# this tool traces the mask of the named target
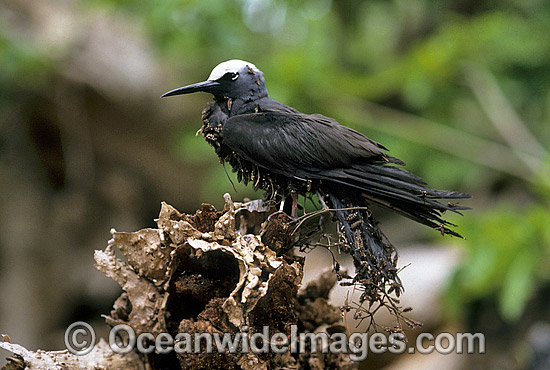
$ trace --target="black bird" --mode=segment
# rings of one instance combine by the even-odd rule
[[[382,287],[387,283],[400,285],[397,275],[395,250],[381,231],[368,208],[369,203],[377,204],[437,230],[443,234],[460,235],[447,226],[455,226],[441,218],[443,212],[467,209],[452,202],[441,203],[436,200],[468,198],[468,194],[443,190],[430,190],[422,179],[396,166],[405,163],[387,154],[387,148],[356,131],[340,124],[333,119],[317,114],[304,114],[269,97],[263,74],[254,64],[240,60],[230,60],[216,66],[206,81],[179,88],[166,93],[162,97],[203,91],[213,94],[215,100],[203,111],[202,118],[204,122],[201,131],[206,141],[213,146],[221,162],[230,164],[240,180],[266,191],[265,199],[271,199],[286,205],[291,204],[289,214],[296,216],[296,194],[316,193],[323,204],[331,209],[338,222],[340,232],[353,258],[356,269],[356,280],[363,280],[364,286]]]

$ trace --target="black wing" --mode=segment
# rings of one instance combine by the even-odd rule
[[[393,163],[404,164],[399,160],[384,153],[385,147],[354,130],[341,125],[334,120],[320,115],[309,115],[298,113],[291,114],[268,111],[259,113],[243,114],[231,117],[223,125],[223,142],[239,155],[251,162],[270,171],[292,177],[309,177],[325,170],[344,168],[349,168],[355,164],[380,163]]]
[[[224,143],[245,159],[272,172],[301,179],[319,179],[333,186],[345,186],[359,191],[366,199],[397,212],[420,223],[436,228],[441,228],[442,232],[458,236],[460,235],[444,226],[452,225],[441,218],[442,213],[449,211],[460,213],[459,210],[468,209],[452,202],[441,203],[436,199],[458,199],[471,197],[464,193],[429,189],[421,178],[391,164],[405,164],[397,159],[389,156],[384,152],[386,148],[354,130],[341,125],[329,118],[319,115],[291,114],[268,111],[259,113],[239,115],[229,118],[224,125],[223,130]]]

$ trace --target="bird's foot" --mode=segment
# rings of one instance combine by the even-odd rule
[[[280,205],[279,211],[283,211],[294,219],[297,217],[298,203],[298,196],[296,191],[292,190],[291,190],[289,194],[283,199]]]

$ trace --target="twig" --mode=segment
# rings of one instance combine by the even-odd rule
[[[471,134],[465,131],[453,128],[431,120],[349,96],[342,96],[341,98],[324,101],[327,110],[334,112],[341,120],[357,127],[367,127],[393,136],[447,153],[459,158],[465,159],[477,164],[503,172],[528,182],[536,182],[530,170],[517,160],[517,156],[511,151],[509,147]]]
[[[534,173],[539,169],[543,161],[549,154],[529,130],[512,106],[500,88],[495,78],[488,70],[477,64],[469,63],[463,68],[466,81],[472,91],[493,125],[502,137],[521,161]]]

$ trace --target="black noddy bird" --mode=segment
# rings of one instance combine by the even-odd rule
[[[397,275],[395,250],[381,231],[368,208],[370,203],[376,204],[444,233],[461,237],[448,227],[454,225],[442,219],[442,212],[468,209],[453,202],[439,202],[438,199],[458,199],[471,197],[465,193],[427,188],[423,179],[397,166],[405,163],[387,154],[387,148],[356,131],[320,114],[304,114],[269,97],[263,73],[254,64],[240,60],[229,60],[216,66],[206,81],[182,87],[165,93],[162,97],[206,91],[215,97],[202,114],[203,124],[201,131],[206,141],[213,146],[221,162],[230,164],[237,175],[239,181],[252,182],[255,189],[263,189],[266,193],[265,199],[274,199],[283,204],[291,202],[288,213],[296,217],[297,194],[317,194],[322,204],[330,209],[338,223],[340,234],[354,260],[358,278],[377,284],[394,281],[400,285]]]

